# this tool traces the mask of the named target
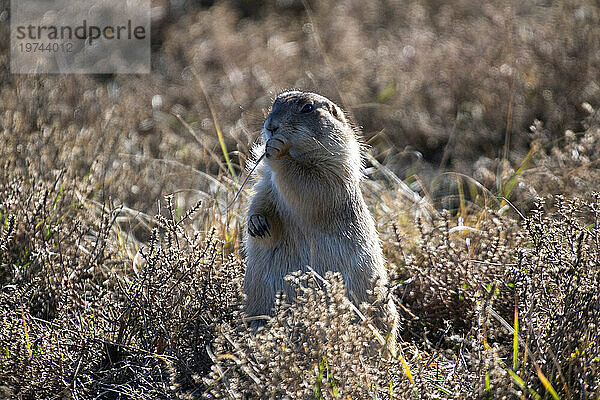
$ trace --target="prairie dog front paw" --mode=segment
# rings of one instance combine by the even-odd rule
[[[248,222],[248,233],[253,237],[259,236],[264,239],[265,235],[271,236],[270,229],[270,225],[265,217],[258,214],[254,214],[249,217]]]
[[[289,141],[281,135],[277,134],[271,137],[271,138],[267,140],[265,150],[267,159],[278,159],[288,153],[290,145]]]

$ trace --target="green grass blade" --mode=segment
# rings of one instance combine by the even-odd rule
[[[508,372],[511,377],[516,384],[523,389],[525,389],[537,400],[541,400],[541,396],[534,390],[528,387],[525,383],[514,371],[509,369]]]
[[[509,198],[518,182],[518,178],[521,176],[530,160],[535,154],[537,150],[536,146],[532,145],[528,153],[525,157],[521,163],[519,167],[508,180],[505,185],[503,184],[500,191],[501,197]]]
[[[227,147],[219,124],[216,115],[212,102],[205,89],[203,84],[201,80],[197,74],[195,74],[198,81],[201,89],[205,97],[215,128],[222,153],[229,171],[233,179],[237,184],[237,176],[234,169],[233,165],[229,157]]]
[[[52,209],[55,210],[58,202],[59,201],[64,188],[65,183],[64,181],[61,185],[59,190],[53,202]]]
[[[554,389],[551,384],[542,372],[540,368],[536,365],[535,364],[537,375],[541,382],[548,392],[549,393],[550,393],[554,400],[560,400],[559,396],[558,395]]]
[[[414,385],[415,382],[413,377],[412,373],[408,364],[402,356],[399,357],[403,367],[405,373],[410,382]]]
[[[514,322],[513,345],[513,371],[517,371],[518,369],[518,356],[519,348],[518,339],[519,325],[518,318],[519,318],[517,305],[515,305],[514,318]]]
[[[30,343],[27,326],[23,309],[22,310],[22,319],[26,341],[26,345],[30,359],[32,356],[32,352],[31,348]]]

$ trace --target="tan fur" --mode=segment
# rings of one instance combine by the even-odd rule
[[[293,271],[306,270],[307,264],[324,277],[327,271],[340,272],[344,278],[349,298],[356,304],[376,301],[367,293],[374,290],[376,281],[384,285],[388,281],[380,244],[374,222],[364,201],[360,188],[362,163],[358,138],[339,108],[325,97],[312,93],[292,91],[279,94],[262,130],[266,154],[265,165],[258,167],[259,180],[254,186],[255,194],[248,209],[248,231],[245,236],[245,246],[247,254],[247,266],[243,289],[247,295],[246,312],[251,316],[271,314],[276,293],[283,291],[291,300],[295,294],[283,278]],[[396,309],[390,301],[384,319],[397,319]],[[312,104],[314,109],[309,112],[301,112],[306,104]]]

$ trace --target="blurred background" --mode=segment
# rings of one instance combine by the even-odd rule
[[[54,179],[61,172],[90,188],[85,195],[122,204],[140,215],[158,212],[158,200],[168,193],[175,193],[176,206],[183,210],[203,199],[203,209],[219,208],[221,213],[239,187],[251,149],[274,97],[284,89],[314,90],[341,104],[370,147],[366,173],[386,187],[404,181],[404,188],[438,208],[456,208],[468,204],[501,206],[502,197],[513,200],[522,210],[529,207],[535,196],[556,193],[585,193],[597,184],[592,156],[597,155],[596,108],[600,102],[600,12],[596,2],[586,0],[489,1],[462,0],[451,3],[425,0],[407,1],[302,1],[298,0],[234,1],[152,0],[152,73],[148,75],[10,75],[7,39],[0,42],[0,159],[41,179]],[[9,1],[1,0],[2,38],[8,38]]]

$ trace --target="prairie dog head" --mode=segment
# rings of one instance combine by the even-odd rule
[[[291,156],[299,160],[316,161],[334,155],[341,156],[359,154],[360,150],[356,135],[338,106],[325,97],[311,92],[287,91],[278,95],[268,116],[263,126],[262,132],[265,142],[275,135],[282,135],[289,143],[290,147],[289,151]]]

